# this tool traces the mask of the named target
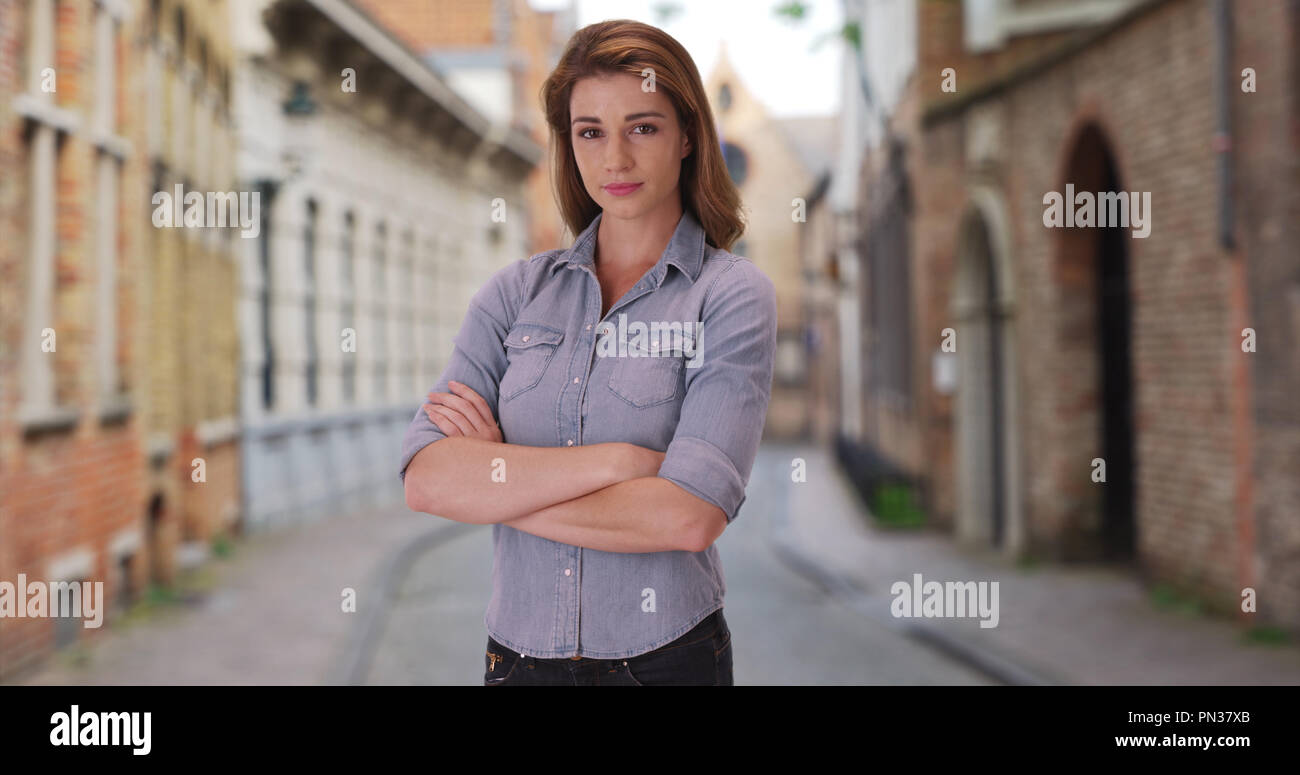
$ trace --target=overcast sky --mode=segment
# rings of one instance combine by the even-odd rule
[[[800,24],[792,24],[771,12],[780,0],[672,0],[681,11],[669,21],[660,24],[653,9],[663,0],[576,0],[578,27],[606,19],[628,18],[660,26],[687,48],[705,80],[716,62],[720,42],[725,41],[728,55],[744,83],[776,117],[831,114],[838,110],[838,76],[842,43],[835,39],[825,41],[815,52],[810,49],[821,34],[838,28],[842,22],[841,0],[806,0],[811,10]],[[567,6],[570,0],[529,0],[535,8],[546,10]]]

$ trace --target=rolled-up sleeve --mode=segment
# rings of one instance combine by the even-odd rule
[[[658,474],[724,511],[728,524],[734,520],[746,498],[745,492],[762,434],[771,392],[777,333],[776,291],[770,279],[749,260],[737,260],[719,274],[707,294],[697,336],[699,366],[686,369],[686,390],[679,421]]]
[[[452,353],[441,375],[431,390],[448,393],[449,380],[465,384],[482,396],[491,408],[496,411],[499,382],[507,366],[506,354],[502,343],[513,321],[524,291],[523,280],[528,259],[521,259],[497,271],[472,298],[459,331],[454,340]],[[446,437],[420,408],[416,412],[404,435],[399,466],[399,480],[404,483],[406,470],[413,457],[426,446]],[[420,397],[422,405],[428,394]]]

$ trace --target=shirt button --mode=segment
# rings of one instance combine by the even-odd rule
[[[564,572],[566,576],[571,576],[572,572],[571,569],[566,568]]]
[[[586,329],[587,330],[591,330],[592,326],[591,324],[587,324]]]
[[[574,384],[578,384],[580,382],[580,378],[576,377],[572,380]]]
[[[574,444],[574,440],[572,439],[567,440],[567,446],[573,446]]]
[[[522,337],[522,341],[526,342],[530,340],[530,336],[529,335],[525,335]]]

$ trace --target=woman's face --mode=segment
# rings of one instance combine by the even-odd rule
[[[575,158],[585,189],[607,217],[634,219],[676,200],[668,197],[677,197],[681,162],[690,152],[690,143],[679,124],[673,104],[664,93],[642,90],[643,79],[627,72],[582,78],[574,86],[570,98],[571,135]],[[613,184],[639,184],[621,189]]]

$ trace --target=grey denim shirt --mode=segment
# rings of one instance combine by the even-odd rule
[[[600,213],[567,249],[549,250],[501,269],[472,297],[448,364],[433,389],[447,392],[449,379],[467,384],[495,408],[505,443],[552,447],[622,441],[666,452],[658,475],[722,509],[729,524],[739,513],[761,436],[771,391],[777,327],[775,290],[771,279],[747,259],[708,245],[700,222],[687,209],[659,261],[601,318],[601,292],[592,261]],[[497,523],[493,525],[493,589],[484,622],[490,636],[510,649],[536,657],[628,658],[672,642],[724,604],[725,582],[716,545],[702,552],[611,553],[559,543]],[[408,464],[421,448],[445,437],[420,409],[405,433],[399,474],[403,482]]]

